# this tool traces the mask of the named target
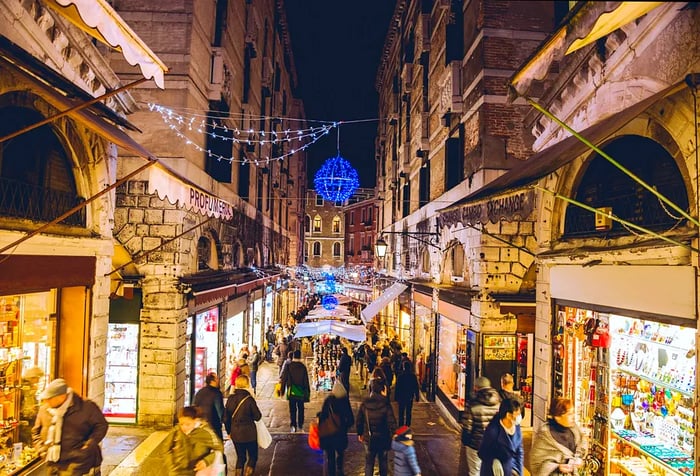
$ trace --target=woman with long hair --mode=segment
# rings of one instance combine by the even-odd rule
[[[337,427],[337,431],[329,435],[320,437],[320,445],[324,452],[325,467],[324,476],[344,476],[344,453],[348,446],[348,430],[354,423],[354,417],[346,388],[338,378],[336,380],[331,393],[324,401],[319,416],[319,426],[324,425],[327,420]]]
[[[249,386],[249,379],[247,375],[239,375],[235,381],[235,388],[233,392],[228,398],[225,406],[224,425],[234,445],[237,456],[234,476],[251,476],[254,472],[258,457],[258,449],[256,421],[260,420],[262,416],[255,400],[248,390]]]

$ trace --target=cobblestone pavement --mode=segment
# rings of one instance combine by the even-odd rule
[[[255,475],[309,476],[322,475],[322,454],[309,449],[307,441],[309,423],[320,409],[323,401],[329,392],[312,392],[311,400],[306,406],[303,433],[290,433],[287,400],[272,396],[278,377],[276,364],[264,363],[258,373],[258,390],[256,398],[265,422],[273,437],[273,443],[268,449],[260,450]],[[428,402],[414,403],[412,427],[420,465],[424,475],[461,476],[467,474],[465,452],[460,443],[457,429],[447,420],[443,418],[436,404]],[[121,476],[132,475],[164,476],[168,474],[160,444],[168,432],[133,426],[116,426],[112,425],[103,444],[104,461],[103,475]],[[354,432],[349,435],[350,444],[346,454],[345,470],[347,476],[359,476],[364,474],[364,451]],[[355,413],[366,392],[361,387],[359,377],[353,372],[351,379],[351,403]],[[224,448],[231,469],[235,460],[235,452],[229,440]],[[527,455],[532,433],[525,430],[526,466],[528,466]],[[390,475],[393,473],[390,460]]]

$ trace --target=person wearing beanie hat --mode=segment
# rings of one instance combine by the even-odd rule
[[[394,476],[421,476],[421,470],[418,461],[413,439],[413,434],[410,426],[401,426],[394,434],[392,444],[392,449],[394,453]]]
[[[348,446],[348,439],[347,435],[348,429],[354,425],[354,419],[347,391],[340,379],[336,379],[330,395],[324,400],[321,410],[318,414],[319,424],[320,446],[324,453],[325,476],[344,476],[344,453]],[[331,432],[335,427],[336,431]]]
[[[82,398],[72,390],[64,379],[58,378],[49,383],[40,397],[42,401],[32,432],[33,441],[39,441],[38,453],[46,458],[47,474],[88,474],[99,476],[102,460],[100,445],[108,430],[108,424],[100,409],[94,402]]]
[[[491,382],[486,376],[480,376],[475,381],[475,395],[468,402],[465,406],[465,410],[462,419],[462,444],[466,446],[466,452],[469,476],[477,476],[480,474],[481,460],[478,455],[478,451],[480,446],[487,426],[494,416],[498,413],[501,400],[497,390],[491,387]]]

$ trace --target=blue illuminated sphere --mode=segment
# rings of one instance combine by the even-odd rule
[[[335,157],[327,159],[316,173],[314,179],[315,192],[319,195],[325,200],[338,203],[349,199],[355,192],[359,186],[359,177],[357,172],[348,161],[347,161],[339,155]]]
[[[327,310],[331,310],[335,309],[338,304],[338,300],[335,296],[331,295],[327,295],[322,298],[322,304],[323,308]]]

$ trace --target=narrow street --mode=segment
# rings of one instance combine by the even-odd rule
[[[277,368],[276,364],[264,363],[258,373],[258,403],[266,423],[273,437],[273,444],[267,449],[260,451],[255,474],[260,475],[310,476],[323,474],[323,454],[309,449],[307,440],[309,423],[319,410],[328,392],[312,392],[311,402],[306,405],[304,433],[289,433],[288,405],[285,399],[273,397],[274,386],[277,381]],[[420,465],[424,475],[454,476],[467,474],[465,453],[460,443],[458,431],[442,417],[435,403],[421,401],[414,405],[412,426]],[[131,455],[141,454],[135,458],[126,456],[124,446],[133,445],[133,439],[129,435],[129,427],[113,427],[104,443],[105,459],[102,473],[116,476],[135,475],[164,476],[168,474],[163,454],[165,449],[160,445],[154,446],[149,455],[142,454],[147,450],[142,447],[135,447]],[[364,474],[364,451],[354,432],[349,435],[350,445],[346,453],[345,471],[348,476],[359,476]],[[351,378],[351,403],[355,413],[366,391],[362,390],[359,378],[353,371]],[[225,446],[225,452],[229,462],[235,461],[235,451],[229,441]],[[531,440],[530,431],[524,432],[526,452]],[[150,438],[162,440],[167,432],[157,432]],[[389,473],[394,474],[390,454]],[[144,438],[151,432],[144,432]]]

